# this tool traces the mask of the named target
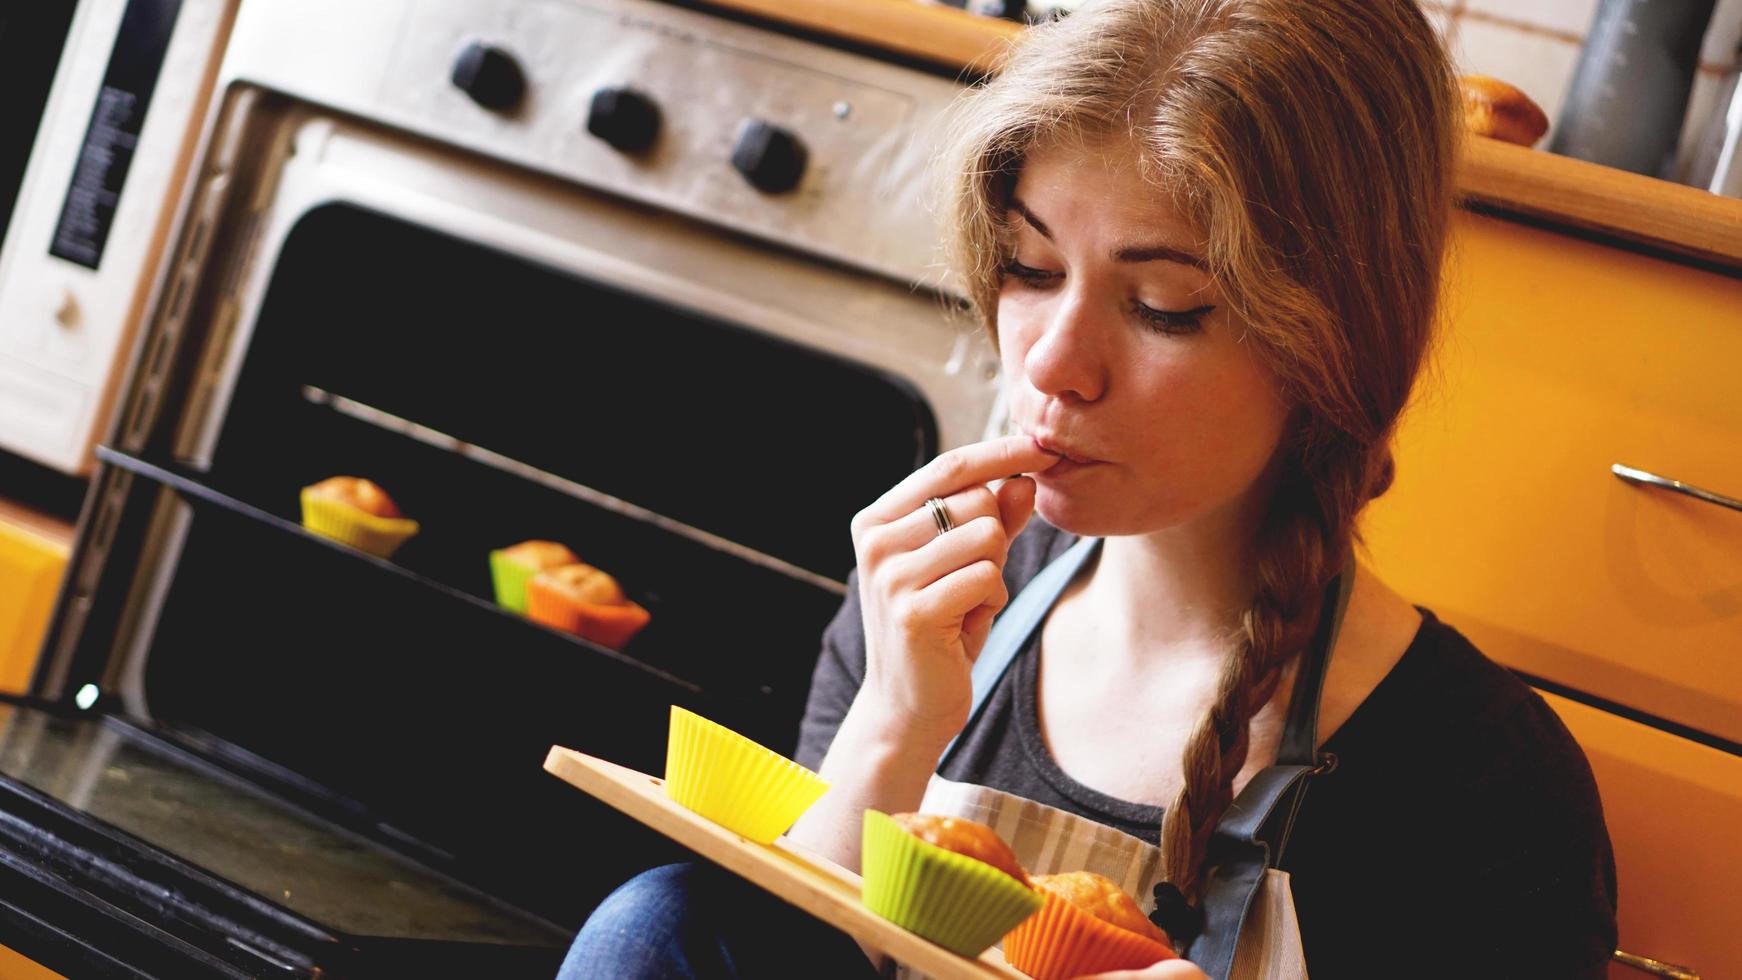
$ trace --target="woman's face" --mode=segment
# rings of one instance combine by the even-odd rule
[[[1069,457],[1038,476],[1037,511],[1049,522],[1079,534],[1095,536],[1148,534],[1211,517],[1245,514],[1284,430],[1288,410],[1273,372],[1259,360],[1201,261],[1203,245],[1180,214],[1135,170],[1135,149],[1118,142],[1105,148],[1046,148],[1028,155],[1016,184],[1010,221],[1015,230],[1015,256],[1006,269],[998,302],[997,321],[1007,398],[1013,420],[1025,434]]]

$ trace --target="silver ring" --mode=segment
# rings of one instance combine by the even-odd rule
[[[955,525],[951,519],[944,501],[940,498],[934,497],[926,500],[925,505],[932,517],[937,528],[937,533],[941,535],[953,529]]]

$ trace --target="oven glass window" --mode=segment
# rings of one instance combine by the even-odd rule
[[[698,312],[556,271],[352,206],[330,205],[302,217],[278,259],[215,461],[214,477],[254,481],[261,493],[321,478],[354,447],[324,416],[335,409],[306,400],[311,387],[450,436],[841,582],[852,565],[849,518],[936,452],[935,420],[915,387],[891,375]],[[470,503],[480,512],[497,505],[487,498]]]

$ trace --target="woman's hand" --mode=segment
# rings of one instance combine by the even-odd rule
[[[1034,506],[1034,480],[1024,477],[1009,479],[994,493],[986,484],[992,480],[1044,469],[1057,459],[1025,437],[1009,437],[965,446],[940,455],[855,516],[851,526],[858,566],[859,587],[867,647],[867,673],[857,700],[869,700],[885,724],[928,748],[939,749],[965,727],[972,698],[970,668],[985,641],[993,618],[1009,599],[1002,577],[1009,544],[1029,519]],[[924,502],[934,497],[943,499],[954,528],[940,535]]]
[[[1209,980],[1208,975],[1188,960],[1182,958],[1161,961],[1141,970],[1113,971],[1079,977],[1075,980]]]

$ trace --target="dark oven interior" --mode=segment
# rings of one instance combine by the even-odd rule
[[[668,704],[689,705],[783,752],[791,751],[821,632],[840,602],[852,557],[849,517],[937,450],[936,422],[922,395],[907,381],[717,316],[560,271],[348,204],[327,204],[301,217],[278,257],[208,466],[195,471],[159,453],[105,454],[110,465],[136,473],[134,495],[172,493],[191,507],[184,536],[159,575],[168,582],[142,663],[149,724],[125,726],[127,738],[155,737],[304,811],[568,930],[617,882],[676,850],[540,770],[548,746],[562,744],[649,772],[662,772]],[[530,537],[558,540],[618,578],[653,621],[619,653],[533,623],[494,605],[487,552]],[[336,474],[369,476],[423,527],[388,563],[318,539],[298,528],[298,488]],[[324,925],[346,932],[348,916],[334,913]],[[213,827],[251,831],[212,813]]]

